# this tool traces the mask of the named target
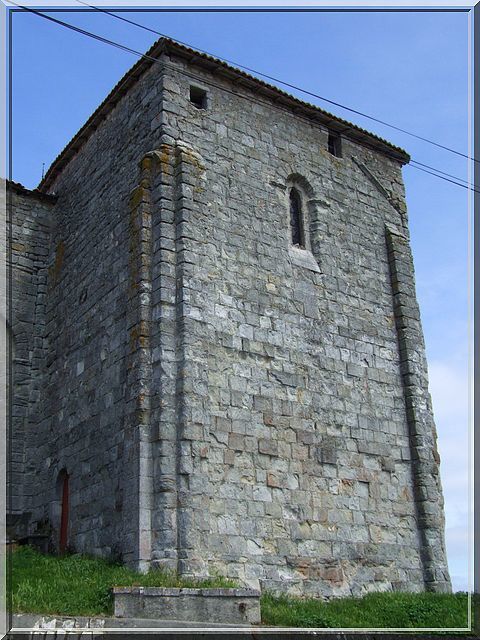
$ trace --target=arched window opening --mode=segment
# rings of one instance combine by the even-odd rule
[[[301,248],[305,248],[305,238],[303,216],[302,207],[302,203],[300,195],[296,188],[292,187],[290,190],[290,218],[291,236],[292,244]]]
[[[59,544],[59,550],[60,554],[64,554],[66,552],[68,545],[68,535],[69,513],[69,476],[65,469],[59,473],[57,484],[59,495],[61,499],[60,527]]]

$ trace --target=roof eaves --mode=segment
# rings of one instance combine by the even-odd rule
[[[146,70],[153,64],[153,60],[149,59],[161,55],[165,47],[165,39],[161,38],[155,42],[145,55],[149,57],[141,57],[126,73],[113,88],[104,100],[97,108],[90,117],[54,160],[37,188],[42,191],[47,191],[68,160],[72,158],[83,144],[98,127],[112,109],[137,81]]]
[[[409,154],[402,148],[395,145],[375,134],[335,115],[314,104],[302,100],[274,85],[269,83],[208,54],[198,52],[173,40],[165,38],[165,49],[180,54],[194,64],[203,66],[202,62],[207,60],[216,64],[216,70],[218,74],[222,69],[222,75],[233,77],[241,76],[249,80],[256,87],[261,86],[278,97],[278,102],[282,98],[287,99],[288,103],[303,107],[327,118],[331,124],[331,129],[336,131],[338,127],[348,128],[353,135],[363,139],[367,138],[372,140],[372,147],[379,149],[403,163],[407,163],[411,160]],[[194,54],[194,61],[190,58]]]
[[[350,138],[378,151],[403,164],[410,162],[410,156],[405,150],[370,132],[354,124],[326,111],[314,104],[302,100],[277,87],[205,53],[197,51],[168,38],[162,37],[154,43],[150,49],[125,74],[77,133],[64,148],[51,165],[37,189],[43,192],[47,191],[64,166],[75,154],[110,111],[138,80],[141,76],[163,52],[176,54],[186,59],[188,63],[203,67],[216,74],[233,79],[242,78],[247,81],[241,84],[261,90],[262,95],[278,104],[283,104],[337,132],[348,130]]]
[[[6,181],[5,179],[6,189],[14,192],[18,194],[24,195],[35,198],[39,200],[51,203],[55,203],[57,199],[57,195],[46,193],[41,191],[37,188],[32,190],[26,187],[20,183],[12,181],[7,179]]]

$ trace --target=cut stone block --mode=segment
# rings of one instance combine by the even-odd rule
[[[191,622],[210,622],[232,624],[259,624],[261,619],[260,614],[260,591],[251,589],[239,588],[184,588],[140,587],[113,587],[114,603],[114,615],[118,617],[137,617],[159,619],[181,620]]]

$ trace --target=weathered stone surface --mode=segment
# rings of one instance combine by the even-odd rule
[[[29,454],[33,445],[32,424],[38,419],[37,412],[38,402],[44,390],[42,377],[45,354],[45,312],[47,291],[49,238],[50,222],[55,199],[41,194],[29,192],[18,185],[8,185],[7,216],[10,232],[10,264],[11,302],[7,319],[7,337],[11,360],[9,383],[11,387],[11,448],[10,452],[11,474],[9,478],[9,497],[10,507],[9,520],[12,525],[12,533],[24,537],[28,534],[23,523],[19,528],[17,521],[21,514],[27,512],[32,490],[32,481],[36,472],[36,464]]]
[[[361,594],[368,590],[450,588],[443,539],[442,498],[426,364],[409,243],[400,160],[388,154],[385,145],[371,138],[368,147],[345,132],[341,158],[329,154],[327,128],[206,67],[192,64],[173,44],[169,54],[160,53],[164,66],[146,64],[136,81],[84,138],[75,154],[49,173],[45,188],[59,196],[46,202],[37,195],[14,193],[12,213],[13,330],[16,350],[13,416],[15,471],[12,480],[20,511],[31,511],[31,530],[50,530],[52,544],[57,546],[60,524],[60,471],[70,474],[69,544],[75,550],[118,559],[144,570],[155,566],[201,577],[217,571],[250,586],[325,596]],[[306,248],[291,245],[289,195],[293,187],[301,196]],[[207,110],[190,103],[190,85],[198,83],[207,91]]]
[[[260,592],[252,589],[226,588],[169,588],[147,587],[113,587],[115,617],[132,618],[139,617],[156,619],[179,620],[194,622],[236,624],[259,624],[261,620],[260,611]]]
[[[69,637],[76,639],[75,629],[78,633],[78,638],[85,637],[83,629],[93,634],[98,631],[98,637],[101,637],[110,630],[115,630],[116,638],[131,638],[132,632],[128,629],[139,629],[134,633],[138,638],[144,629],[146,638],[151,635],[148,630],[155,628],[173,628],[186,629],[190,628],[197,629],[192,636],[198,638],[198,630],[209,628],[231,628],[230,634],[234,629],[252,626],[248,624],[241,624],[217,623],[210,621],[204,623],[175,620],[144,618],[95,617],[75,616],[68,617],[64,616],[50,616],[38,614],[12,614],[12,629],[16,637],[23,637],[20,631],[30,629],[38,635],[41,631],[50,632],[57,630],[69,633]],[[31,632],[25,635],[26,639],[30,640],[32,637]],[[120,632],[122,628],[127,630],[123,636]],[[184,632],[180,634],[183,638],[187,637]]]

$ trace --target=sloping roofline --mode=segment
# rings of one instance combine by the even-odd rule
[[[342,134],[363,145],[377,150],[402,164],[410,162],[410,157],[406,151],[354,124],[338,117],[310,103],[301,100],[274,85],[268,83],[226,63],[221,60],[178,43],[168,38],[162,37],[153,44],[146,54],[135,63],[115,86],[106,98],[53,162],[37,189],[46,193],[57,176],[95,130],[106,116],[137,81],[144,72],[164,53],[172,53],[192,64],[229,79],[239,80],[242,87],[253,89],[257,94],[278,104],[291,108],[294,112],[313,120],[333,131]]]
[[[11,191],[23,195],[33,197],[39,200],[54,203],[57,198],[54,194],[45,193],[44,191],[41,191],[37,188],[32,190],[27,188],[23,184],[6,179],[4,180],[5,186],[7,191]]]

